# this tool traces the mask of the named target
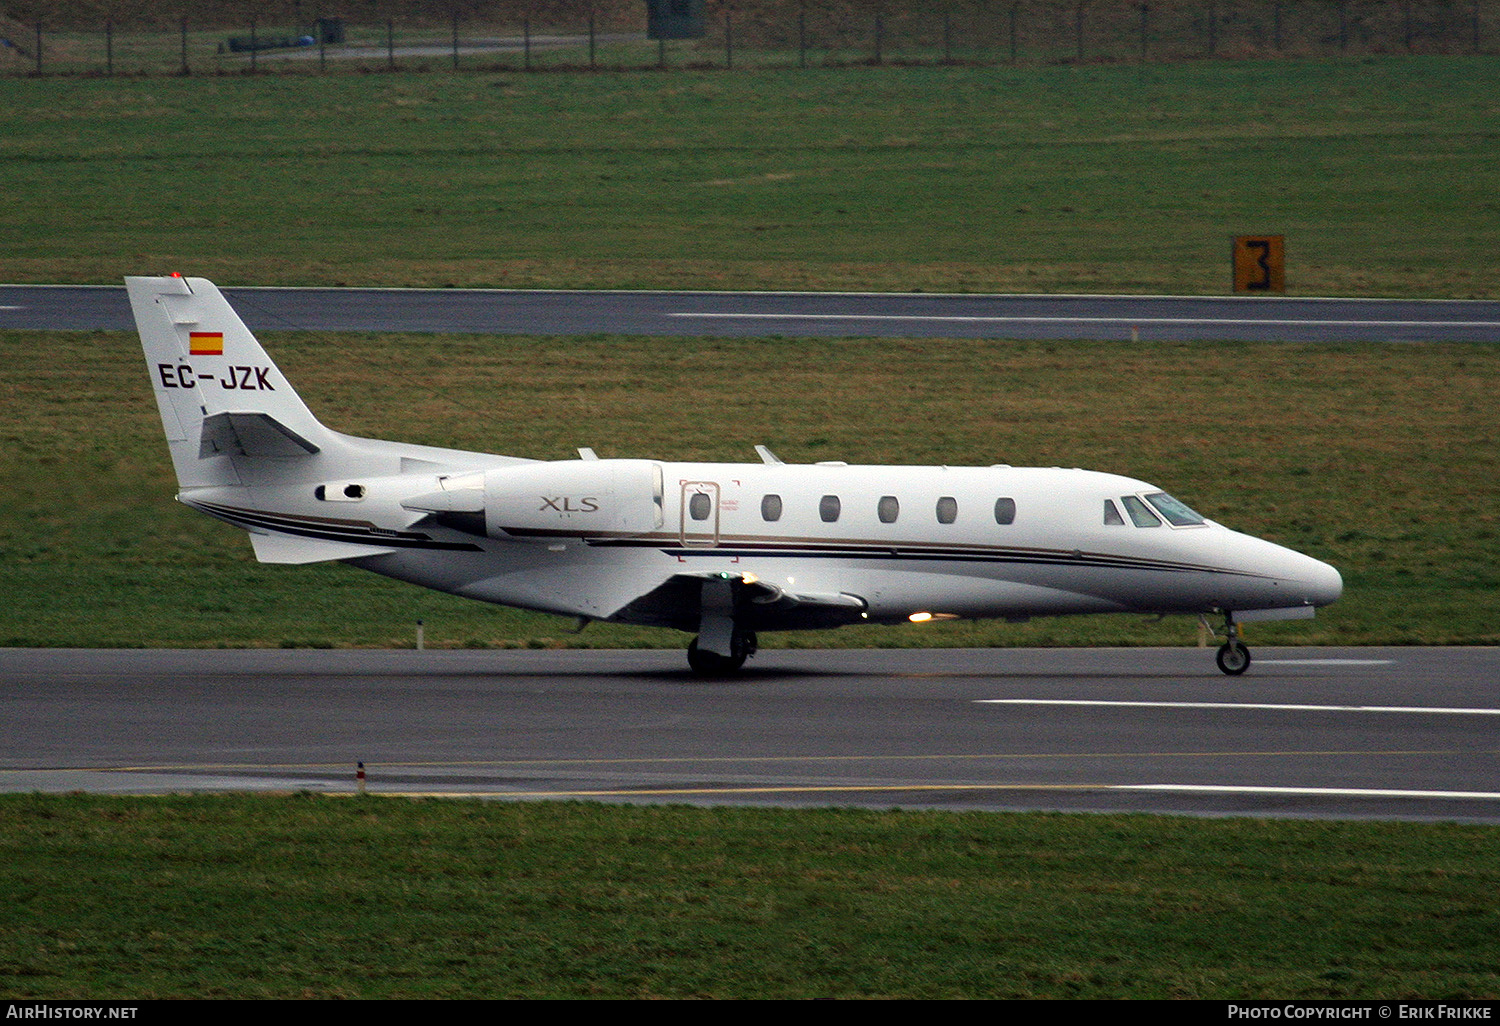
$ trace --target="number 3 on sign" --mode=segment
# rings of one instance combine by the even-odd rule
[[[1281,293],[1285,291],[1285,256],[1284,235],[1266,236],[1239,236],[1234,239],[1232,258],[1233,276],[1233,288],[1235,292],[1272,292]]]

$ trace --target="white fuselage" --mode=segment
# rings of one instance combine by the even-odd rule
[[[1106,505],[1161,493],[1141,480],[1075,469],[675,463],[641,460],[494,463],[499,457],[445,452],[449,464],[472,455],[474,470],[344,478],[328,484],[185,492],[183,500],[222,517],[222,506],[280,511],[299,522],[327,524],[330,536],[377,550],[350,560],[379,573],[482,600],[581,617],[694,628],[695,620],[631,602],[678,575],[721,575],[754,581],[767,595],[810,596],[812,603],[751,606],[757,629],[905,621],[915,616],[998,617],[1129,611],[1160,613],[1310,609],[1336,600],[1343,586],[1336,570],[1321,561],[1207,521],[1176,527],[1159,515],[1140,527],[1124,514],[1107,523]],[[808,609],[842,596],[853,600],[846,615]]]
[[[1339,572],[1323,562],[1212,523],[1146,482],[1109,474],[1056,468],[787,465],[762,448],[761,464],[680,463],[640,459],[546,462],[346,436],[320,423],[215,286],[204,278],[128,277],[127,287],[183,502],[249,531],[258,560],[282,564],[340,560],[378,573],[476,599],[592,619],[666,626],[697,632],[688,660],[700,673],[735,669],[756,649],[755,632],[951,617],[1006,617],[1104,612],[1223,613],[1228,639],[1218,661],[1226,673],[1242,673],[1250,660],[1234,629],[1235,619],[1299,617],[1340,597]]]

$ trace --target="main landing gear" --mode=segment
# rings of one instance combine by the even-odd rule
[[[1234,621],[1232,611],[1225,611],[1225,624],[1223,634],[1227,641],[1217,650],[1216,662],[1222,673],[1235,676],[1243,674],[1251,665],[1251,653],[1240,637],[1238,624]]]
[[[688,662],[693,671],[701,676],[717,676],[735,673],[757,649],[756,635],[736,623],[735,614],[742,598],[743,583],[739,576],[723,573],[704,578],[701,591],[699,632],[688,648]]]
[[[724,655],[700,647],[699,638],[694,638],[687,650],[689,665],[694,672],[701,676],[715,676],[731,674],[739,670],[747,659],[758,650],[757,637],[753,632],[734,630],[730,643],[730,654]]]

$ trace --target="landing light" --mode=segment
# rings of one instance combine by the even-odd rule
[[[908,618],[910,622],[917,623],[922,623],[940,620],[949,620],[958,619],[958,614],[942,613],[936,613],[925,611],[911,613]]]

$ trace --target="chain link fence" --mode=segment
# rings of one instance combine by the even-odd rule
[[[833,0],[704,0],[704,37],[657,42],[647,39],[644,0],[456,0],[448,4],[410,0],[260,0],[202,0],[180,10],[128,0],[98,4],[52,1],[0,7],[0,75],[167,75],[403,71],[789,67],[876,65],[1107,63],[1413,53],[1488,53],[1500,50],[1500,0],[936,0],[874,3]]]

